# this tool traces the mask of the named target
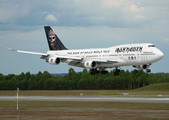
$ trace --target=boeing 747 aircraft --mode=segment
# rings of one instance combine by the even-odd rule
[[[127,44],[115,46],[107,48],[91,49],[84,49],[70,50],[65,47],[65,46],[51,28],[50,26],[46,26],[44,27],[49,47],[50,50],[45,53],[41,53],[25,51],[11,49],[10,47],[6,46],[9,50],[24,53],[40,55],[42,60],[43,59],[47,62],[53,65],[57,65],[61,62],[64,62],[68,64],[68,65],[85,68],[92,69],[91,73],[89,74],[93,75],[101,73],[102,74],[106,74],[109,72],[108,71],[104,69],[116,67],[114,68],[116,68],[114,75],[119,75],[120,70],[119,67],[122,66],[132,66],[138,69],[146,70],[148,73],[152,71],[148,67],[153,63],[158,61],[162,58],[164,54],[157,48],[153,44],[149,43],[131,44]]]

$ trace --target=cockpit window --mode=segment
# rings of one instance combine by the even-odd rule
[[[155,45],[148,45],[148,47],[155,47]]]

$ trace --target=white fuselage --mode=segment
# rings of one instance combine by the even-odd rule
[[[106,63],[101,63],[96,66],[99,68],[103,67],[105,68],[109,68],[123,66],[138,65],[151,64],[158,61],[159,60],[163,57],[163,53],[152,44],[150,43],[145,43],[141,44],[127,44],[115,46],[107,48],[93,49],[84,49],[70,50],[52,51],[48,51],[47,54],[49,54],[51,56],[55,55],[60,56],[58,55],[65,56],[76,57],[83,58],[83,63],[86,61],[91,61],[97,59],[98,59],[105,60],[103,59],[110,60],[116,60],[119,62],[115,63],[108,64]],[[63,61],[67,63],[71,62],[72,61],[68,59],[69,60]]]
[[[158,61],[162,58],[164,54],[152,44],[150,43],[131,44],[127,44],[115,46],[107,48],[90,49],[86,49],[68,50],[62,42],[54,32],[50,26],[44,26],[45,31],[47,40],[49,46],[49,50],[51,50],[46,53],[43,53],[26,51],[11,49],[10,47],[6,46],[8,50],[17,52],[30,54],[41,55],[40,59],[44,59],[47,62],[52,65],[57,65],[61,62],[64,62],[72,66],[87,68],[92,69],[90,74],[93,75],[100,73],[102,74],[106,74],[109,72],[108,71],[104,69],[109,68],[116,67],[116,69],[114,73],[114,75],[119,75],[120,69],[118,69],[118,67],[123,66],[132,66],[138,69],[145,70],[145,68],[148,74],[152,71],[148,67],[153,63]]]

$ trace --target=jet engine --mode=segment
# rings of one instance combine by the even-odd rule
[[[86,61],[84,64],[85,68],[96,68],[97,67],[97,63],[94,61]]]
[[[148,65],[136,65],[132,66],[140,70],[147,69],[148,67]]]
[[[60,58],[56,57],[52,57],[50,58],[49,58],[48,62],[53,65],[58,65],[60,62],[61,61]]]

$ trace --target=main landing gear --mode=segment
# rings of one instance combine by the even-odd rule
[[[92,75],[99,74],[101,72],[95,68],[96,69],[91,69],[93,70],[89,73]]]
[[[96,67],[95,69],[92,69],[90,73],[91,75],[100,74],[98,73],[104,74],[108,74],[108,71],[103,69],[99,71],[99,69],[98,71]],[[114,71],[114,76],[118,76],[120,72],[120,69],[116,68],[115,73]]]
[[[119,70],[116,66],[116,69],[114,73],[114,76],[118,76],[120,72],[120,68]]]
[[[108,74],[108,71],[107,70],[103,70],[101,71],[97,70],[97,68],[93,69],[92,69],[90,73],[91,75],[100,74],[98,73],[104,74]]]

